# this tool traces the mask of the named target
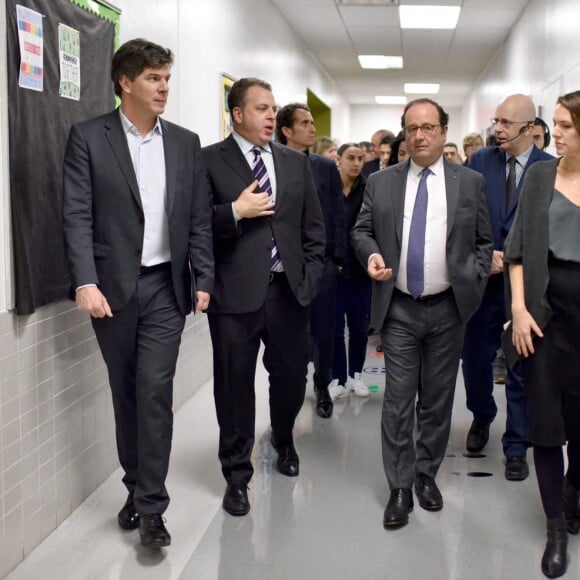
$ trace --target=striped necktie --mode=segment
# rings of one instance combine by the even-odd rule
[[[254,155],[253,167],[252,167],[255,178],[258,180],[259,190],[267,193],[271,196],[273,194],[267,170],[261,155],[261,149],[255,146],[251,151]],[[280,268],[281,262],[273,231],[272,232],[272,240],[271,257],[270,270],[275,271]]]

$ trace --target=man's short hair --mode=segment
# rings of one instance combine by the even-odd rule
[[[456,144],[452,142],[448,142],[446,143],[445,143],[444,147],[453,147],[458,153],[458,149],[457,144]]]
[[[235,107],[243,108],[245,104],[248,90],[254,86],[258,86],[272,92],[272,88],[270,84],[260,79],[251,77],[238,79],[232,86],[228,95],[227,102],[230,113],[230,115]]]
[[[173,54],[170,50],[147,40],[141,38],[137,38],[126,42],[117,50],[112,59],[111,74],[111,78],[114,84],[114,91],[117,96],[121,96],[122,90],[120,83],[120,79],[125,76],[132,81],[138,76],[147,68],[157,69],[167,65],[171,66],[173,62]]]
[[[449,116],[439,104],[435,101],[431,99],[427,98],[419,98],[409,102],[406,106],[401,117],[401,127],[405,130],[405,116],[409,109],[414,106],[420,104],[431,104],[437,109],[439,117],[439,122],[441,126],[447,126],[449,122]]]
[[[385,145],[383,144],[391,145],[395,139],[395,136],[393,135],[387,135],[383,137],[380,142],[380,145]]]
[[[282,127],[287,127],[292,128],[295,120],[295,113],[298,109],[310,112],[310,108],[305,103],[291,103],[279,109],[276,116],[276,138],[279,143],[286,145],[288,140],[282,131]]]

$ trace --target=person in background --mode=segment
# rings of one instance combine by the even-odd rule
[[[366,355],[368,335],[371,288],[371,282],[365,269],[360,265],[353,252],[350,242],[350,233],[355,223],[362,204],[366,180],[361,174],[364,156],[358,143],[345,143],[339,148],[337,157],[344,196],[345,228],[347,250],[343,268],[339,276],[337,296],[335,346],[333,368],[333,379],[328,390],[333,400],[347,398],[351,392],[360,397],[369,397],[369,391],[362,377],[362,371]],[[345,344],[345,318],[348,329],[348,351]]]
[[[312,148],[313,153],[321,156],[326,157],[334,161],[336,160],[337,147],[335,142],[331,138],[322,136],[316,139]]]
[[[331,160],[308,151],[315,141],[316,130],[311,112],[307,104],[293,103],[280,108],[276,116],[276,137],[278,142],[305,154],[309,161],[324,219],[326,236],[326,251],[323,272],[320,283],[320,290],[310,306],[310,329],[312,340],[312,357],[314,368],[313,382],[316,399],[315,411],[321,418],[328,418],[332,416],[333,404],[328,389],[332,376],[332,371],[335,337],[336,301],[338,273],[344,262],[346,240],[345,236],[342,187],[340,176],[336,164]]]
[[[449,161],[454,163],[463,164],[461,157],[458,152],[457,144],[449,142],[444,145],[444,157]]]
[[[121,106],[115,111],[71,127],[64,162],[63,220],[65,247],[78,309],[91,315],[91,321],[108,373],[115,419],[118,454],[128,497],[116,520],[123,530],[139,529],[141,544],[148,548],[163,548],[172,542],[163,517],[170,500],[165,484],[169,466],[173,424],[173,380],[186,314],[207,309],[213,285],[214,269],[209,201],[199,136],[161,118],[168,98],[172,51],[141,38],[125,42],[113,56],[111,76]]]
[[[463,140],[463,149],[465,157],[464,165],[468,165],[470,159],[474,152],[484,147],[484,143],[482,138],[479,133],[473,132],[465,136]]]
[[[384,169],[389,166],[389,161],[391,154],[392,149],[391,145],[394,140],[394,137],[386,136],[381,141],[379,148],[380,169]]]
[[[460,165],[448,162],[443,156],[449,117],[437,102],[423,98],[406,104],[401,123],[406,135],[411,159],[374,174],[368,180],[362,207],[351,237],[354,252],[372,280],[371,325],[381,330],[386,373],[381,423],[383,464],[391,493],[382,519],[385,529],[397,529],[407,524],[413,507],[413,485],[420,506],[429,512],[443,509],[443,498],[435,480],[448,445],[455,387],[465,325],[479,305],[490,267],[493,243],[482,176]],[[414,437],[415,405],[419,384],[421,388],[421,403],[418,414],[418,435]]]
[[[534,125],[532,131],[533,138],[535,146],[541,150],[546,150],[550,143],[550,130],[548,126],[540,117],[536,117],[534,121]]]
[[[391,144],[391,154],[389,159],[388,166],[395,165],[404,161],[408,158],[408,151],[406,142],[406,138],[403,132],[400,132],[395,139]]]
[[[522,366],[529,409],[528,438],[532,445],[537,479],[543,508],[547,521],[547,541],[541,561],[542,572],[551,579],[565,574],[567,567],[567,531],[576,535],[580,527],[578,504],[580,485],[580,332],[580,90],[559,96],[554,114],[553,137],[559,159],[538,162],[530,168],[525,179],[514,224],[506,240],[503,261],[508,264],[509,275],[506,286],[506,299],[512,322],[503,337],[504,349],[512,360],[516,353],[523,358]],[[564,475],[564,459],[562,447],[567,444],[568,467]]]
[[[375,158],[373,151],[373,146],[371,142],[369,141],[362,141],[358,144],[363,152],[364,157],[364,161],[365,163]]]
[[[527,95],[515,94],[507,97],[499,103],[491,120],[494,127],[497,146],[478,150],[470,158],[469,167],[482,174],[486,182],[487,200],[494,239],[494,247],[492,265],[480,308],[475,313],[467,325],[462,356],[462,368],[466,393],[466,406],[473,415],[473,420],[466,437],[466,450],[472,453],[479,453],[484,449],[489,439],[489,429],[497,414],[497,406],[494,399],[493,366],[506,317],[506,306],[504,294],[503,259],[503,249],[505,240],[513,222],[524,177],[528,169],[535,163],[553,157],[533,146],[532,129],[535,116],[535,105]],[[527,426],[527,403],[523,381],[519,368],[509,366],[505,389],[507,407],[505,429],[502,439],[502,445],[505,458],[505,478],[510,481],[522,481],[528,477],[529,471],[526,457],[529,444],[526,438]]]
[[[309,355],[309,306],[319,289],[326,251],[326,240],[323,218],[309,162],[304,154],[272,141],[275,129],[277,108],[270,84],[257,78],[242,78],[234,83],[227,98],[233,129],[226,139],[203,149],[213,215],[213,241],[215,257],[215,286],[208,317],[213,350],[214,398],[220,431],[218,456],[227,485],[222,504],[229,515],[242,516],[250,511],[247,488],[253,474],[252,455],[255,435],[255,374],[260,345],[264,344],[263,361],[269,379],[269,402],[271,426],[271,443],[277,454],[276,467],[283,476],[294,477],[299,475],[299,458],[294,444],[293,427],[304,401]]]
[[[394,139],[394,134],[390,131],[385,129],[381,129],[372,134],[371,143],[373,159],[364,163],[361,173],[366,179],[371,174],[379,170],[380,168],[380,145],[384,138],[387,137]]]

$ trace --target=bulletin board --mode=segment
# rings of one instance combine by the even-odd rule
[[[62,223],[62,165],[69,129],[74,124],[112,110],[115,106],[115,97],[110,76],[110,65],[113,53],[118,43],[120,13],[109,4],[92,0],[6,0],[8,88],[9,161],[15,297],[15,310],[18,315],[31,314],[37,308],[70,296],[70,280],[65,256]]]

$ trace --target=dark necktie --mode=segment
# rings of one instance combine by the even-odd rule
[[[254,177],[258,180],[259,191],[268,193],[272,197],[272,190],[267,170],[261,155],[261,149],[256,147],[251,150],[254,155],[253,168]],[[272,231],[272,240],[271,259],[270,270],[272,271],[277,269],[280,265],[281,261],[276,244],[274,235]]]
[[[429,168],[424,168],[421,174],[421,178],[418,187],[412,217],[409,234],[407,260],[407,286],[410,294],[416,299],[420,297],[424,289],[424,260],[425,240],[426,222],[428,199],[428,192],[426,182],[428,175],[432,173]]]
[[[516,167],[517,159],[514,157],[510,157],[508,161],[508,174],[506,182],[506,214],[510,211],[515,195],[516,191]]]

